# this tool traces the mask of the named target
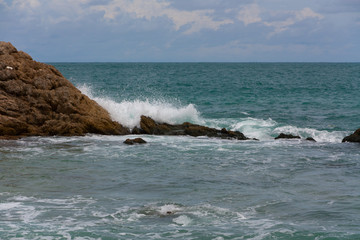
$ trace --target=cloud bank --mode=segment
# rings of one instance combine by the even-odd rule
[[[104,12],[104,19],[116,20],[117,16],[126,13],[134,18],[145,19],[150,21],[154,18],[158,18],[165,17],[171,20],[174,25],[175,30],[179,31],[181,27],[189,25],[189,28],[184,32],[188,34],[205,29],[217,30],[221,25],[234,23],[231,19],[215,20],[212,16],[215,10],[199,10],[189,11],[179,10],[172,8],[170,3],[165,1],[149,0],[113,0],[107,4],[97,5],[91,7],[91,10]]]
[[[67,55],[70,60],[77,53],[82,53],[82,57],[78,57],[74,60],[98,60],[131,61],[260,61],[307,61],[313,59],[319,61],[340,59],[360,59],[353,53],[359,49],[358,39],[360,34],[360,6],[358,1],[350,1],[328,0],[292,2],[285,0],[247,0],[243,1],[231,0],[191,1],[175,0],[6,0],[0,0],[0,25],[3,40],[12,41],[39,52],[46,52],[51,45],[69,49],[68,51],[57,51],[40,54],[49,60]]]

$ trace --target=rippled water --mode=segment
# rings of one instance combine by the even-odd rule
[[[90,135],[83,137],[32,137],[14,141],[0,141],[0,239],[302,239],[360,239],[360,156],[358,144],[340,142],[343,137],[358,128],[359,100],[353,97],[360,89],[360,64],[112,64],[68,64],[53,64],[81,90],[107,108],[115,119],[130,127],[137,125],[140,114],[147,114],[160,121],[173,122],[190,121],[218,128],[225,127],[243,132],[246,136],[255,137],[261,141],[234,141],[202,137],[142,136],[149,144],[130,146],[123,144],[124,139],[135,136],[108,136]],[[300,140],[273,140],[281,132],[314,137],[318,142]]]

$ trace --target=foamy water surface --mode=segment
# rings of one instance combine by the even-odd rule
[[[96,101],[108,111],[113,119],[130,128],[139,126],[140,116],[147,115],[159,122],[177,124],[187,121],[219,129],[224,128],[243,132],[246,136],[260,140],[240,141],[204,137],[140,135],[148,144],[129,146],[122,143],[126,139],[140,136],[111,136],[89,135],[82,137],[32,137],[9,141],[0,140],[0,239],[97,239],[277,239],[281,240],[296,239],[360,239],[360,191],[359,187],[360,163],[359,144],[341,143],[342,138],[357,129],[359,101],[354,98],[360,89],[360,64],[256,64],[168,63],[59,63],[54,65],[84,93]],[[303,139],[287,140],[274,140],[279,133],[298,135]],[[317,142],[305,141],[305,137],[313,137]]]

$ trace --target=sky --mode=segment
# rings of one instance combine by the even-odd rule
[[[0,41],[11,42],[15,47],[28,53],[36,60],[47,62],[360,62],[360,0],[183,0],[0,0]]]

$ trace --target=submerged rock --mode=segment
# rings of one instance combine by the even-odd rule
[[[10,43],[0,42],[0,137],[4,138],[40,135],[39,136],[61,135],[65,136],[76,135],[83,135],[87,133],[114,135],[128,134],[129,130],[118,123],[111,120],[109,113],[95,102],[84,95],[66,79],[62,75],[55,67],[34,61],[28,54],[18,50]]]
[[[136,138],[134,139],[126,139],[123,143],[130,145],[139,144],[143,144],[147,143],[146,141],[141,138]]]
[[[360,128],[358,129],[354,132],[354,133],[350,135],[345,137],[342,141],[343,142],[360,142]]]
[[[316,140],[315,139],[311,137],[307,137],[306,140],[316,142]]]
[[[175,124],[175,125],[164,123],[159,123],[155,122],[152,118],[145,116],[141,116],[140,129],[133,130],[133,134],[139,133],[140,134],[163,135],[187,135],[196,137],[201,136],[213,137],[226,139],[249,140],[244,134],[238,131],[231,131],[224,129],[220,130],[203,126],[198,125],[187,122],[180,124]]]
[[[298,136],[295,136],[291,134],[288,134],[280,133],[279,136],[275,137],[275,139],[299,139],[302,137]]]

